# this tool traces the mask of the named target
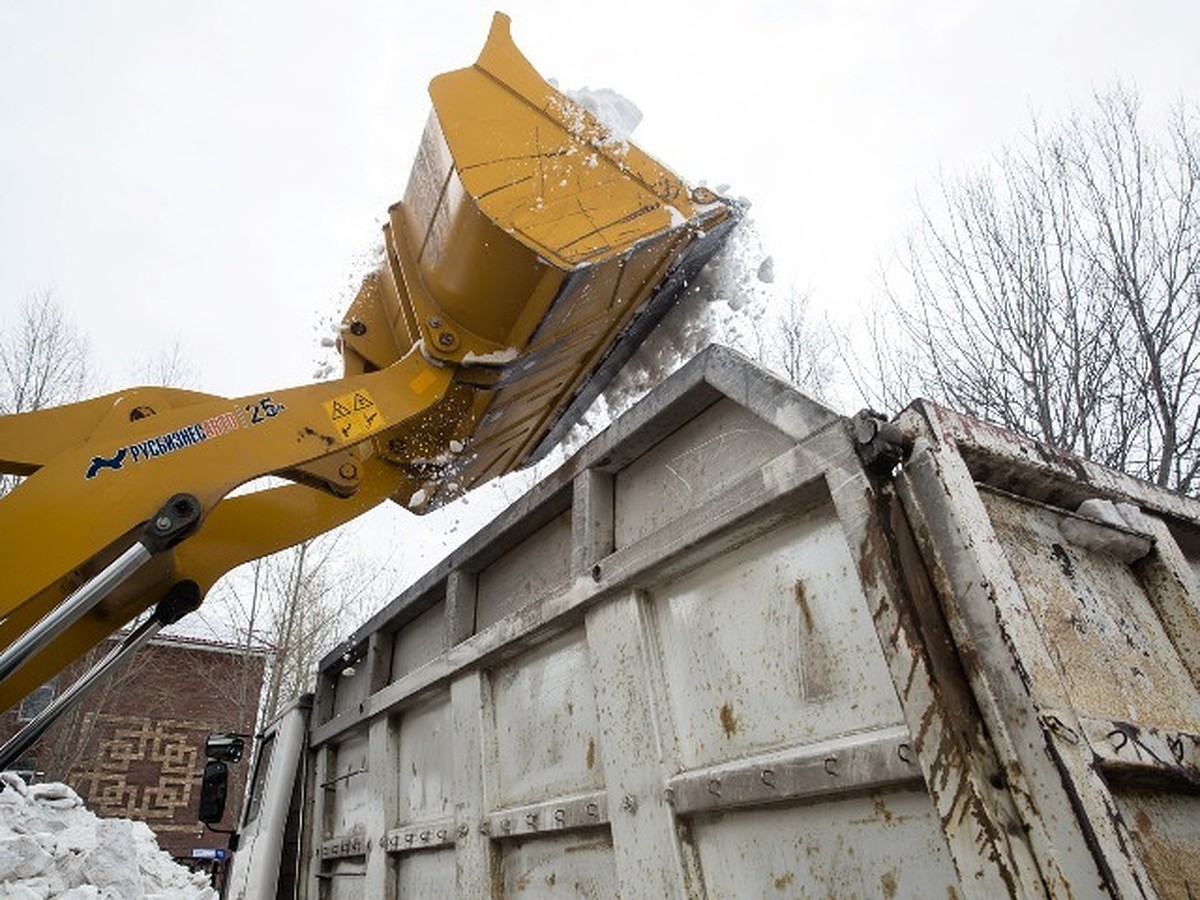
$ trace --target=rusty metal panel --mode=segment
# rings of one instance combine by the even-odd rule
[[[495,723],[497,804],[510,805],[603,787],[603,766],[589,657],[582,629],[578,629],[540,646],[491,672],[492,694]]]
[[[762,897],[910,898],[959,897],[959,882],[946,848],[939,822],[925,793],[913,791],[871,794],[801,807],[767,808],[697,817],[692,826],[704,874],[704,883],[709,900]]]
[[[1145,861],[1155,890],[1163,898],[1190,898],[1200,896],[1200,795],[1130,789],[1116,792],[1122,815],[1130,824],[1134,840]]]
[[[1067,512],[1005,494],[983,490],[982,497],[1017,580],[1066,684],[1071,704],[1078,714],[1183,731],[1200,732],[1200,689],[1189,678],[1164,631],[1146,589],[1133,568],[1104,547],[1103,535],[1089,532],[1089,545],[1069,538],[1077,518]]]
[[[1200,697],[1200,597],[1192,567],[1174,536],[1192,533],[1200,519],[1200,504],[922,402],[903,415],[899,429],[913,444],[895,482],[937,596],[925,614],[932,620],[941,615],[1003,774],[997,781],[1017,811],[1044,890],[1051,895],[1102,892],[1116,896],[1154,896],[1179,883],[1168,854],[1154,849],[1158,841],[1138,838],[1139,821],[1122,798],[1131,784],[1146,792],[1194,792],[1200,780],[1191,752]],[[1194,812],[1190,802],[1174,797],[1168,804]],[[1186,841],[1169,824],[1157,830]]]
[[[347,738],[336,746],[327,780],[319,786],[326,794],[326,839],[343,837],[359,831],[364,820],[364,811],[371,802],[373,790],[369,773],[369,748],[368,735],[362,734]]]
[[[571,517],[569,509],[535,532],[499,559],[479,572],[477,583],[476,629],[482,630],[566,582],[570,574],[571,552]]]
[[[404,712],[399,724],[398,771],[399,784],[398,799],[398,822],[403,823],[417,823],[453,814],[450,792],[452,773],[452,748],[453,744],[449,696]]]
[[[605,830],[596,830],[524,839],[512,839],[501,842],[499,889],[493,896],[497,898],[529,898],[533,900],[560,898],[586,898],[590,900],[604,900],[618,896],[611,835]]]
[[[718,402],[621,471],[616,478],[615,525],[616,548],[625,547],[696,509],[736,478],[760,466],[788,448],[794,442],[782,432],[747,409],[729,400]]]
[[[651,592],[675,753],[684,768],[707,765],[779,745],[813,742],[836,735],[901,723],[901,712],[872,627],[843,533],[830,507],[823,507],[805,518],[791,522]]]

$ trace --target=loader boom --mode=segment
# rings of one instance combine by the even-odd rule
[[[0,588],[0,705],[9,707],[100,641],[167,598],[201,597],[232,567],[323,533],[389,498],[419,513],[447,502],[473,486],[527,464],[554,445],[709,258],[738,218],[738,207],[702,188],[694,189],[554,89],[534,69],[511,41],[508,18],[498,13],[476,64],[435,78],[430,87],[433,106],[403,200],[389,210],[382,257],[346,313],[340,343],[345,375],[335,380],[230,399],[192,391],[143,387],[56,408],[0,418],[0,471],[27,476],[0,504],[0,541],[6,564]],[[285,481],[253,493],[233,492],[267,474]]]

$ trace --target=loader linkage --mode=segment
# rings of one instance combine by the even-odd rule
[[[388,498],[420,513],[452,500],[471,487],[531,462],[557,442],[720,245],[739,217],[738,207],[702,188],[694,189],[557,92],[531,67],[510,39],[507,17],[499,15],[475,65],[439,76],[430,85],[433,107],[403,201],[389,209],[382,257],[346,313],[339,343],[345,371],[341,379],[232,399],[186,390],[142,387],[60,407],[0,418],[0,471],[27,476],[0,504],[0,542],[7,563],[0,589],[0,705],[7,708],[114,632],[181,590],[200,599],[230,569],[338,526]],[[170,541],[155,541],[156,524],[180,512],[186,506],[188,526]],[[248,482],[275,475],[267,488],[242,494]]]

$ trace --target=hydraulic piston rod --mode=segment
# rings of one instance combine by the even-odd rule
[[[156,553],[172,547],[194,530],[200,519],[200,503],[190,495],[180,494],[171,498],[147,524],[142,537],[61,604],[42,618],[0,655],[0,682],[5,679],[32,655],[41,651],[98,604],[117,587],[129,578]]]
[[[0,770],[8,769],[42,736],[59,717],[69,710],[105,675],[144,646],[164,628],[200,606],[201,598],[199,590],[195,582],[186,581],[177,583],[157,607],[155,612],[134,629],[113,649],[0,748]]]

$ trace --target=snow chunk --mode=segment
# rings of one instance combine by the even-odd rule
[[[607,142],[618,144],[626,143],[641,120],[643,114],[636,104],[616,91],[609,88],[593,89],[586,87],[565,91],[566,96],[593,115],[608,133]]]
[[[85,808],[77,794],[65,784],[51,783],[29,787],[14,773],[1,773],[0,784],[0,897],[42,900],[51,897],[67,900],[146,900],[217,900],[205,873],[194,873],[174,862],[167,853],[158,847],[153,833],[146,824],[125,819],[101,819]]]
[[[500,365],[510,363],[518,357],[520,351],[513,346],[485,354],[477,354],[473,352],[467,352],[463,357],[463,364]]]
[[[642,118],[641,110],[630,100],[612,89],[604,88],[595,89],[583,88],[563,91],[564,100],[553,100],[554,109],[562,118],[564,125],[573,136],[582,140],[587,136],[589,119],[587,113],[600,127],[602,134],[599,144],[604,150],[619,156],[628,152],[629,146],[628,139]],[[598,161],[593,158],[584,160],[585,165],[594,166]]]
[[[781,290],[758,276],[765,255],[760,236],[752,220],[743,218],[714,257],[684,291],[673,310],[647,338],[561,443],[562,458],[567,458],[654,387],[710,343],[721,343],[754,357],[758,356],[760,333],[769,308],[783,304]]]
[[[1085,549],[1107,553],[1126,563],[1131,563],[1145,556],[1152,548],[1152,540],[1147,533],[1149,529],[1145,516],[1139,508],[1129,503],[1117,503],[1101,498],[1092,498],[1082,502],[1077,510],[1078,518],[1066,518],[1061,521],[1059,530],[1070,543]],[[1102,523],[1103,527],[1098,527],[1092,523]]]

